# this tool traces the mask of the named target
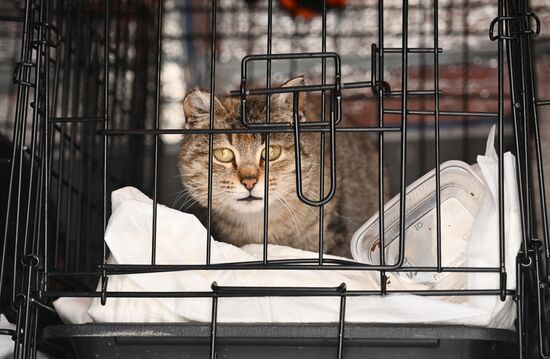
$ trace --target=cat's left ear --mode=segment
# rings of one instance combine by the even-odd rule
[[[293,111],[293,103],[294,93],[288,92],[290,93],[281,93],[273,95],[271,98],[273,102],[280,106],[288,108],[291,111]],[[299,114],[300,121],[305,121],[306,96],[306,92],[299,92],[298,99],[298,106]],[[291,79],[284,83],[281,87],[297,87],[305,85],[305,80],[303,75]]]

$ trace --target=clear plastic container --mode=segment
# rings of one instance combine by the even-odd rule
[[[460,161],[447,161],[440,166],[441,202],[441,245],[442,265],[446,267],[458,267],[464,264],[466,247],[474,219],[480,204],[484,190],[484,183],[468,164]],[[406,188],[405,252],[404,267],[433,267],[437,265],[436,179],[435,168]],[[351,252],[354,259],[367,264],[380,265],[379,213],[377,213],[355,232],[351,242]],[[465,276],[458,274],[448,277],[450,273],[424,272],[414,272],[395,272],[392,277],[398,279],[404,285],[428,289],[459,289],[465,286]],[[399,250],[399,227],[400,197],[398,194],[384,206],[385,236],[385,265],[391,265],[397,262]]]

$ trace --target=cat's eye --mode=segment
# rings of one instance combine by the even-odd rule
[[[228,163],[234,160],[235,156],[232,150],[228,148],[218,148],[214,150],[214,157],[219,161],[224,163]]]
[[[269,160],[271,161],[275,160],[279,158],[282,152],[282,148],[279,146],[275,145],[269,147]],[[265,148],[262,150],[261,157],[264,161],[266,157],[266,153]]]

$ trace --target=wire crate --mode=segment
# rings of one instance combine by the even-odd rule
[[[10,168],[4,191],[6,208],[0,279],[1,311],[16,327],[0,329],[0,335],[14,339],[14,358],[35,358],[38,352],[66,358],[131,357],[279,358],[284,357],[325,358],[364,357],[387,358],[523,358],[548,356],[547,314],[549,242],[543,166],[546,136],[542,119],[549,116],[550,92],[544,85],[548,77],[550,8],[543,1],[511,0],[416,1],[350,0],[340,2],[213,0],[207,3],[193,0],[89,0],[74,2],[62,0],[26,0],[14,14],[0,20],[21,25],[21,52],[12,74],[16,86],[15,119],[3,128],[12,136],[11,151],[0,164]],[[315,258],[272,260],[269,254],[269,180],[265,180],[261,260],[244,263],[212,263],[212,234],[215,230],[212,181],[214,141],[216,135],[246,133],[263,137],[267,148],[274,135],[285,133],[292,137],[295,154],[296,197],[319,215],[318,252]],[[360,135],[376,144],[376,204],[381,212],[389,194],[399,195],[399,258],[393,264],[380,249],[378,265],[331,259],[325,255],[327,207],[338,189],[337,162],[343,163],[337,140]],[[498,267],[448,267],[442,263],[440,164],[451,158],[472,163],[483,148],[486,132],[495,123],[497,131],[499,214]],[[457,325],[347,323],[346,306],[351,298],[405,294],[432,297],[495,297],[513,300],[517,318],[514,330]],[[182,208],[198,215],[206,229],[206,255],[202,264],[162,264],[157,262],[157,213],[160,202],[181,209],[176,197],[181,185],[176,177],[179,142],[182,136],[203,136],[208,147],[207,205]],[[317,271],[318,275],[334,270],[376,272],[379,283],[375,290],[356,290],[345,287],[315,287],[225,286],[212,283],[209,291],[134,292],[108,290],[109,279],[123,274],[229,270]],[[61,324],[51,303],[59,297],[98,298],[104,304],[116,298],[206,298],[211,300],[211,320],[203,323],[111,323]],[[112,264],[104,237],[111,211],[111,192],[125,186],[137,187],[152,198],[150,261],[146,264]],[[337,323],[220,323],[217,310],[226,298],[282,297],[335,297],[339,304]],[[429,266],[404,266],[407,185],[434,167],[436,171],[436,262]],[[209,94],[232,96],[239,102],[242,124],[237,128],[222,128],[216,121],[214,96],[210,96],[209,125],[199,129],[184,128],[183,98],[194,87],[208,88]],[[498,286],[475,289],[397,290],[388,287],[388,277],[398,272],[493,274],[499,277]],[[508,149],[515,154],[523,241],[515,263],[505,262],[504,175],[503,156]],[[319,137],[319,180],[316,198],[302,188],[301,139],[310,132]],[[284,92],[293,98],[293,122],[270,122],[270,98]],[[319,94],[318,115],[313,121],[299,122],[301,94]],[[266,98],[266,121],[251,122],[246,112],[253,97]],[[306,74],[308,84],[280,89],[275,85],[297,74]],[[379,221],[381,248],[385,248],[383,215]],[[516,286],[506,287],[509,273],[516,275]],[[270,177],[268,153],[262,175]]]

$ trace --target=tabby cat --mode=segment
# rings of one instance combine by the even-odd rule
[[[215,134],[213,138],[212,214],[213,234],[215,239],[239,246],[251,243],[263,243],[263,219],[265,168],[265,135],[257,133]],[[324,253],[350,257],[349,241],[356,229],[378,209],[378,154],[374,143],[364,135],[338,133],[337,137],[337,192],[325,208]],[[318,252],[319,224],[319,209],[302,203],[296,196],[296,186],[293,132],[270,134],[269,161],[269,243],[289,246]],[[184,189],[194,202],[203,207],[207,206],[208,174],[208,135],[183,135],[179,160],[179,168]],[[301,149],[303,189],[309,199],[318,199],[320,160],[319,133],[302,132]],[[186,95],[184,101],[185,129],[208,129],[210,120],[210,93],[195,89]],[[239,97],[214,97],[215,128],[242,129]],[[270,122],[293,122],[293,96],[290,92],[270,95]],[[266,96],[254,96],[249,98],[247,106],[248,122],[266,122]],[[306,121],[306,98],[300,93],[300,121]],[[281,87],[304,86],[304,77],[296,77],[287,82]],[[330,187],[329,169],[330,159],[326,154],[325,191]]]

